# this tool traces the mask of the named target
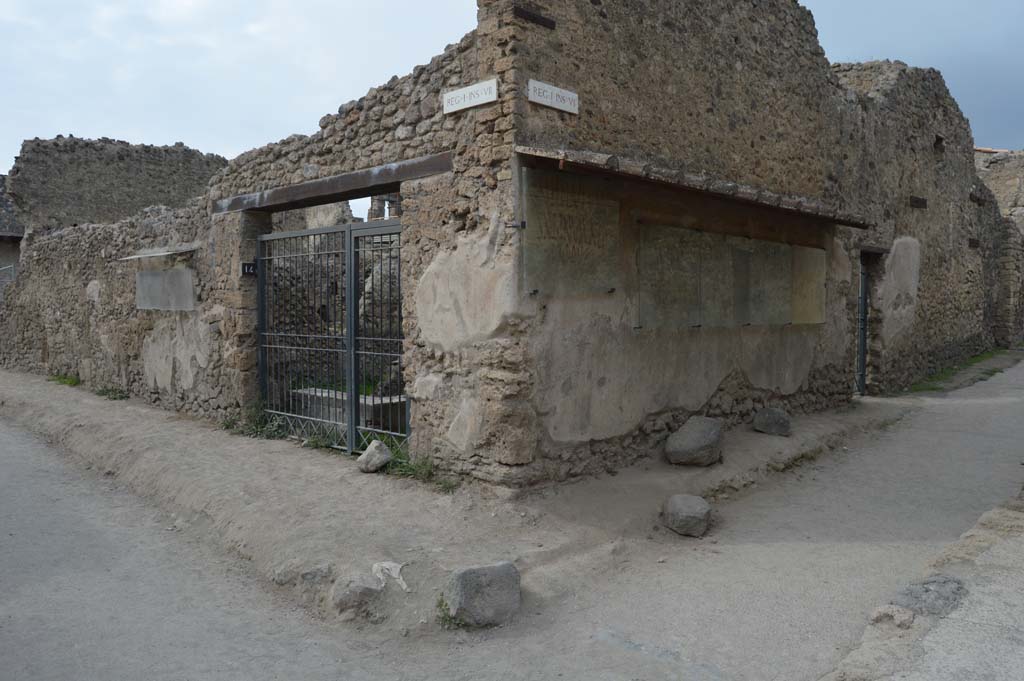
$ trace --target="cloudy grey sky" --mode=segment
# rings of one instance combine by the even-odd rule
[[[475,0],[0,0],[0,172],[6,172],[24,138],[72,134],[83,137],[110,137],[157,144],[183,143],[228,157],[294,133],[315,131],[319,117],[374,86],[425,61],[475,26]],[[973,123],[979,145],[1024,148],[1024,93],[1019,72],[1024,65],[1023,2],[1012,0],[804,0],[817,16],[822,42],[833,62],[897,57],[914,65],[939,67]]]

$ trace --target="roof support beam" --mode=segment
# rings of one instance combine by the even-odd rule
[[[453,167],[451,151],[383,165],[255,193],[236,196],[215,201],[212,211],[216,214],[245,211],[277,212],[340,202],[345,200],[398,192],[402,182],[431,176],[451,171]]]

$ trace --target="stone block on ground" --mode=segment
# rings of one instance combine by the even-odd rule
[[[357,460],[358,465],[360,470],[365,473],[374,473],[379,471],[385,467],[392,459],[393,455],[390,449],[381,441],[376,440],[369,445],[365,451]]]
[[[335,582],[330,595],[330,600],[336,612],[346,617],[353,617],[366,610],[373,601],[383,592],[384,588],[378,579],[366,575],[362,575],[347,581],[340,579]]]
[[[475,627],[495,626],[505,623],[518,611],[521,601],[520,575],[518,569],[510,562],[503,562],[495,565],[458,570],[453,573],[443,594],[445,614],[462,624]]]
[[[723,421],[700,416],[693,416],[676,432],[668,438],[665,451],[667,460],[674,465],[709,466],[722,462]]]
[[[754,417],[753,426],[754,430],[762,433],[789,437],[792,433],[792,429],[791,418],[784,410],[776,408],[765,408],[757,412]]]
[[[703,498],[694,495],[673,495],[664,503],[661,514],[662,523],[668,528],[680,535],[699,538],[706,534],[710,523],[711,507]]]

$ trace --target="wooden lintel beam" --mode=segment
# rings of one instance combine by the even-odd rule
[[[236,196],[216,201],[212,209],[214,214],[245,211],[277,212],[333,203],[350,199],[397,192],[402,182],[426,177],[451,171],[453,167],[451,151],[383,165],[255,193]]]

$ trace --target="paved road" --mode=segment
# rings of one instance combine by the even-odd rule
[[[693,545],[665,538],[627,547],[616,570],[589,577],[585,556],[580,563],[580,587],[540,612],[524,612],[515,626],[491,632],[427,635],[387,642],[373,639],[373,629],[317,623],[251,578],[245,564],[223,556],[191,535],[164,529],[169,525],[152,507],[65,461],[63,455],[0,422],[0,680],[110,681],[310,679],[565,679],[810,680],[828,671],[859,638],[868,613],[898,587],[917,578],[942,547],[974,524],[983,512],[1016,493],[1024,476],[1020,443],[1024,437],[1024,366],[939,400],[888,431],[852,444],[850,450],[778,478],[721,507],[713,541]]]
[[[234,681],[374,678],[360,659],[374,650],[341,645],[338,638],[293,607],[253,583],[243,565],[167,528],[169,522],[140,500],[65,462],[61,454],[0,422],[0,678],[4,681]]]

